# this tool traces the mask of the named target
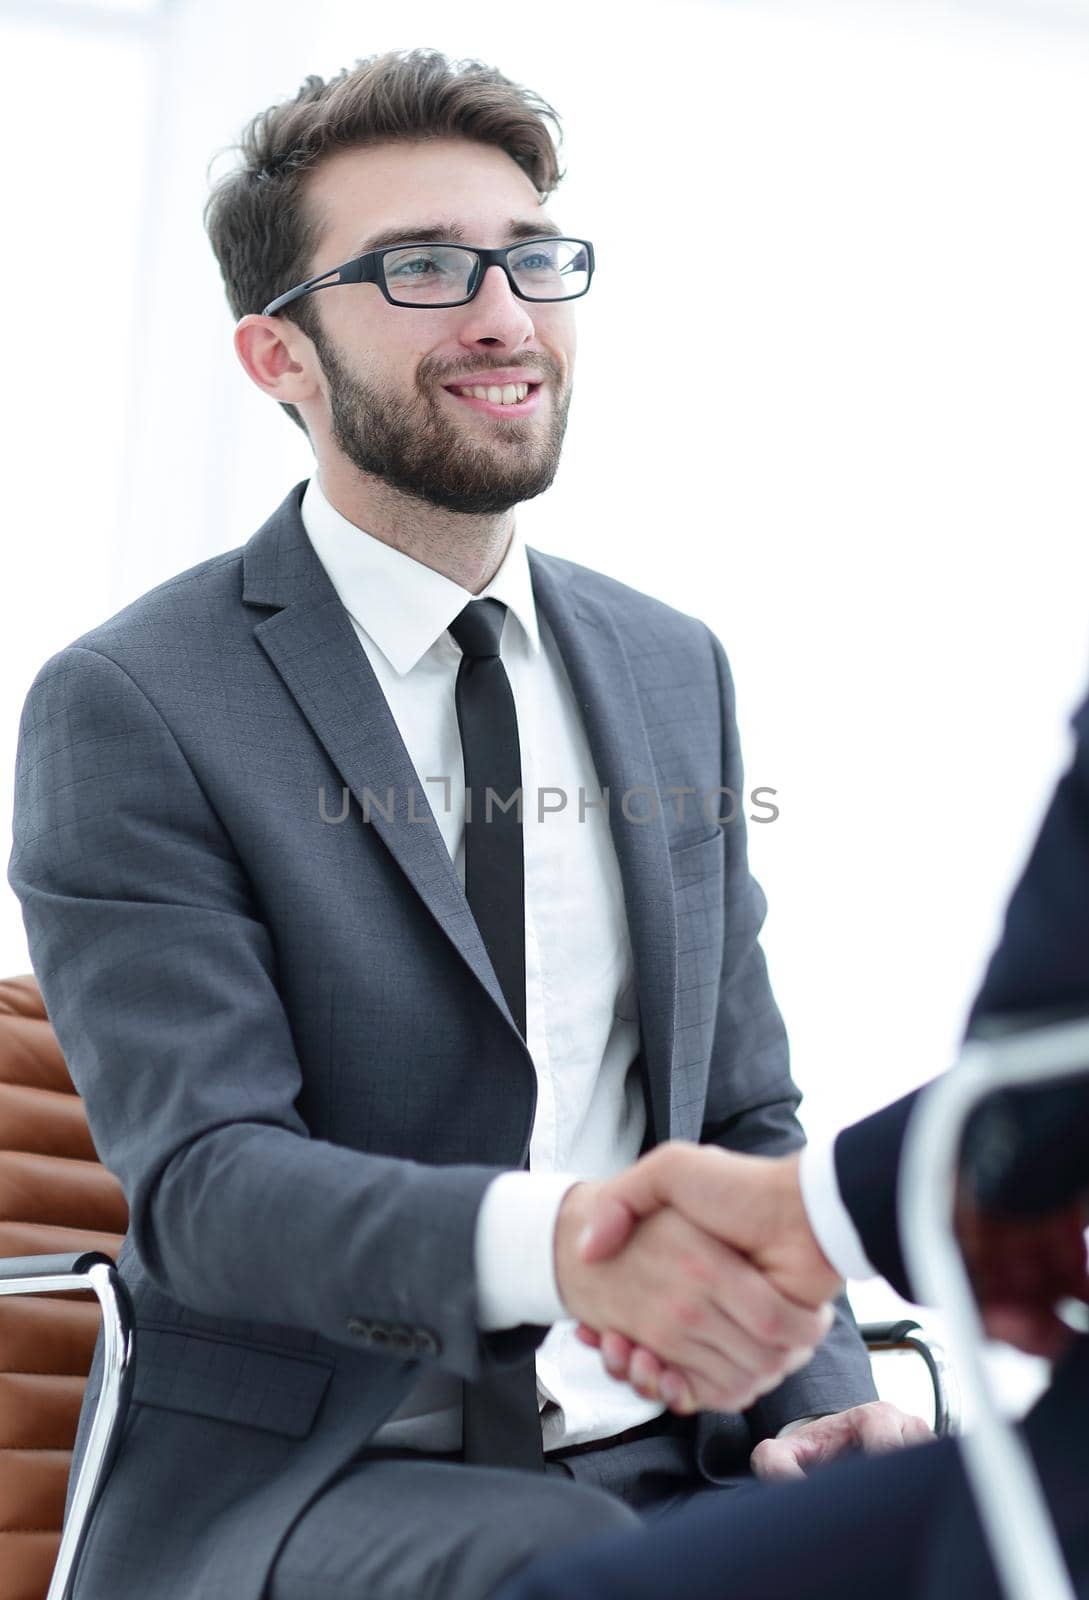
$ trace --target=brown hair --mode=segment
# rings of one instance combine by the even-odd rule
[[[242,161],[214,185],[204,210],[204,222],[223,277],[229,306],[236,317],[255,312],[305,277],[318,237],[317,223],[305,207],[305,184],[318,162],[338,150],[383,142],[459,136],[499,146],[524,170],[543,201],[562,179],[556,145],[544,119],[550,120],[560,135],[559,116],[545,100],[475,59],[452,61],[436,50],[416,49],[371,56],[327,80],[311,74],[293,98],[258,113],[244,129],[237,148]],[[320,345],[320,333],[311,297],[303,297],[282,312]],[[294,405],[283,406],[298,426],[305,426]]]

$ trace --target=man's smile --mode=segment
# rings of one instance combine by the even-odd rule
[[[520,375],[516,369],[480,374],[475,377],[442,386],[455,400],[491,415],[509,417],[525,417],[533,414],[537,408],[542,381],[531,375]]]

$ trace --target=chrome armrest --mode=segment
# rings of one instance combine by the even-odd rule
[[[1031,1454],[1016,1428],[1004,1417],[996,1400],[982,1356],[985,1340],[981,1316],[955,1233],[954,1218],[962,1139],[971,1114],[992,1094],[1005,1088],[1034,1086],[1089,1074],[1089,1021],[1060,1022],[995,1039],[969,1041],[955,1066],[922,1092],[909,1120],[901,1162],[898,1191],[901,1243],[912,1286],[921,1299],[941,1307],[951,1353],[973,1420],[958,1444],[1004,1593],[1010,1600],[1075,1600],[1075,1593]]]
[[[46,1600],[68,1600],[93,1510],[116,1454],[127,1413],[134,1373],[135,1327],[130,1295],[111,1258],[96,1251],[77,1254],[0,1258],[0,1296],[93,1291],[98,1299],[103,1317],[104,1349],[103,1379],[78,1476],[72,1490],[57,1557]]]
[[[934,1394],[934,1433],[940,1437],[959,1433],[961,1425],[960,1395],[954,1371],[940,1342],[927,1332],[920,1323],[911,1319],[900,1319],[895,1321],[874,1322],[861,1325],[859,1331],[868,1349],[873,1352],[906,1350],[912,1352],[923,1361],[929,1374]]]

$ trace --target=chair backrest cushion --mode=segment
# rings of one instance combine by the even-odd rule
[[[116,1258],[128,1223],[121,1186],[98,1162],[80,1099],[76,1094],[33,976],[0,980],[0,1256],[34,1255],[99,1249]],[[0,1297],[0,1600],[44,1600],[58,1546],[76,1424],[100,1320],[95,1297]]]

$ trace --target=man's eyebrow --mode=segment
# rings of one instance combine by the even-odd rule
[[[401,244],[421,244],[442,241],[465,243],[464,230],[455,222],[439,222],[422,225],[408,224],[393,226],[371,236],[357,244],[356,254],[361,255],[373,250]],[[507,237],[512,242],[533,238],[560,236],[560,230],[546,216],[533,219],[511,219],[507,226]]]

